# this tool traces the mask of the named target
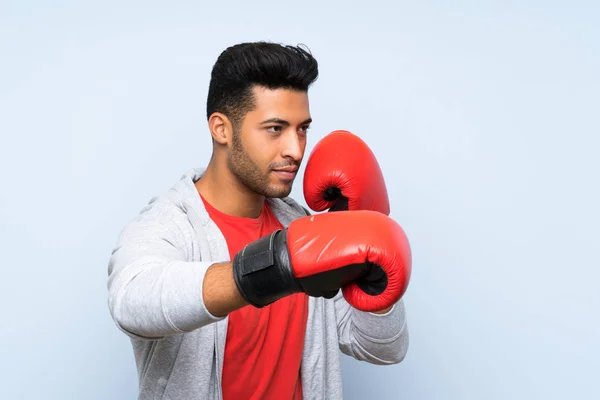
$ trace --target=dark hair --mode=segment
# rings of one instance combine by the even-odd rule
[[[226,115],[234,125],[240,122],[248,111],[252,110],[254,106],[254,100],[252,90],[254,86],[263,86],[273,90],[281,88],[302,91],[308,91],[309,86],[318,78],[318,63],[309,51],[299,46],[292,46],[266,42],[257,42],[236,44],[224,50],[218,58],[212,70],[207,102],[207,119],[215,112],[220,112]]]

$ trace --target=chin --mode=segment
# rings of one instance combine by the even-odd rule
[[[291,192],[292,188],[292,182],[291,182],[287,184],[285,184],[271,185],[267,190],[265,194],[263,194],[267,197],[275,198],[279,198],[288,197]]]

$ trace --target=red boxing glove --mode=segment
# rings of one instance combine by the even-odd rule
[[[293,293],[304,292],[311,296],[331,298],[342,288],[344,297],[354,308],[364,311],[376,311],[390,307],[399,300],[406,291],[411,273],[411,252],[407,238],[403,230],[394,220],[383,214],[373,211],[346,211],[320,214],[293,220],[287,229],[277,231],[248,245],[233,258],[233,271],[238,290],[251,305],[262,307]]]
[[[390,208],[388,195],[382,172],[374,155],[366,143],[357,136],[347,131],[337,129],[326,136],[316,144],[307,161],[303,183],[304,196],[308,206],[314,211],[363,210],[374,210],[389,216]]]
[[[392,306],[404,295],[410,279],[412,264],[410,245],[403,229],[391,218],[378,212],[370,211],[352,211],[348,212],[322,214],[293,221],[288,232],[288,243],[292,256],[292,265],[297,277],[306,279],[312,276],[316,282],[327,281],[328,276],[338,276],[348,270],[347,275],[351,277],[349,271],[359,266],[362,273],[358,278],[341,285],[343,294],[348,303],[356,309],[369,312],[382,310]],[[343,265],[348,267],[339,268]],[[305,232],[310,231],[310,235]]]

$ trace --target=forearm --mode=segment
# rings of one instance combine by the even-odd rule
[[[360,360],[382,365],[399,363],[405,358],[408,349],[409,337],[404,306],[402,299],[384,314],[383,310],[378,313],[363,312],[350,307],[341,295],[336,301],[336,313],[338,320],[338,331],[340,348],[343,353]]]
[[[232,270],[232,262],[213,264],[206,272],[203,284],[203,297],[206,308],[211,314],[217,317],[222,317],[248,304],[241,295],[234,280]]]

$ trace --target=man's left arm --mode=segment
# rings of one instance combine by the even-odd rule
[[[334,299],[340,350],[345,354],[358,360],[380,365],[396,364],[401,362],[407,354],[409,342],[409,336],[404,301],[401,299],[388,310],[381,310],[385,313],[374,313],[361,311],[354,308],[347,302],[340,291]]]

